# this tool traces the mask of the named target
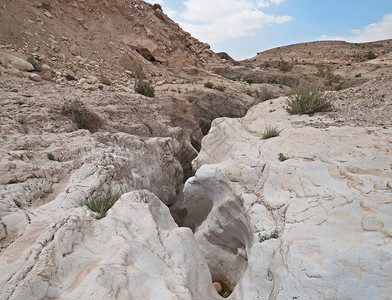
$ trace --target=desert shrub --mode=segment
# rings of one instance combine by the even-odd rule
[[[160,4],[154,4],[153,7],[154,10],[160,9],[162,12],[162,8]]]
[[[152,134],[153,134],[153,130],[152,126],[148,123],[145,122],[144,124],[150,132]]]
[[[281,58],[278,63],[278,69],[281,71],[285,72],[290,71],[293,67],[290,63],[285,61]]]
[[[366,55],[366,57],[369,61],[370,60],[377,58],[377,56],[374,52],[370,50]]]
[[[204,87],[209,88],[213,88],[214,86],[214,84],[213,83],[208,81],[209,82],[205,82],[204,85]]]
[[[97,131],[100,126],[102,122],[98,116],[91,112],[86,109],[85,105],[82,101],[74,99],[75,100],[66,100],[61,108],[61,113],[66,116],[67,116],[74,122],[78,129],[87,129],[92,132]]]
[[[191,95],[189,96],[188,97],[188,102],[192,103],[197,104],[199,103],[199,99],[196,97]]]
[[[23,205],[22,204],[20,201],[15,199],[14,201],[15,205],[19,208],[22,208]]]
[[[274,126],[266,126],[266,127],[263,133],[262,134],[262,138],[264,139],[268,139],[270,138],[279,136],[282,130],[279,130],[277,126],[273,127]]]
[[[246,78],[243,80],[249,84],[253,84],[254,83],[254,79],[250,78]]]
[[[289,159],[289,158],[282,153],[279,153],[278,156],[278,160],[282,162]]]
[[[354,76],[358,78],[362,76],[362,74],[360,73],[359,73]]]
[[[238,61],[233,61],[233,65],[236,66],[241,66],[241,63]]]
[[[258,99],[262,102],[269,100],[274,98],[274,96],[272,92],[268,87],[264,86],[263,86],[260,91],[257,91],[256,89],[256,95],[257,99]]]
[[[136,92],[145,96],[150,97],[154,97],[155,95],[155,89],[149,82],[145,81],[145,75],[142,68],[141,64],[138,64],[136,68],[134,73],[135,77],[135,84],[134,88]]]
[[[54,161],[55,160],[55,156],[51,153],[48,153],[47,156],[49,160]]]
[[[26,122],[26,117],[24,116],[20,117],[17,119],[17,122],[21,124],[22,125],[24,125]]]
[[[222,92],[227,88],[223,85],[216,85],[218,86],[214,86],[214,90],[215,89]]]
[[[261,235],[259,232],[259,242],[261,243],[267,240],[274,239],[278,239],[279,237],[279,232],[278,230],[274,230],[271,234],[267,235]]]
[[[330,97],[320,85],[309,83],[311,82],[301,81],[299,85],[293,90],[286,103],[285,110],[291,114],[311,114],[316,112],[327,111],[332,107],[332,103],[330,101]]]
[[[100,80],[101,83],[107,86],[111,86],[111,82],[109,78],[104,75],[101,75]]]
[[[107,212],[121,196],[117,193],[114,193],[110,191],[106,192],[105,192],[100,195],[86,199],[77,203],[77,206],[86,206],[92,211],[96,213],[97,213],[95,217],[97,220],[101,219],[105,217]]]
[[[40,63],[31,55],[29,56],[28,56],[26,60],[33,66],[35,71],[40,72],[42,71],[42,67]]]
[[[317,66],[317,71],[316,76],[318,76],[324,78],[328,77],[332,77],[334,74],[333,70],[331,66],[326,66],[321,65]]]
[[[327,86],[332,86],[339,83],[344,82],[344,79],[339,75],[335,75],[334,72],[333,68],[330,66],[325,66],[321,65],[317,67],[318,69],[316,76],[318,76],[324,78],[324,84]]]

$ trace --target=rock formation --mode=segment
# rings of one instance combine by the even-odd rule
[[[388,299],[392,293],[391,266],[392,132],[391,41],[363,44],[316,42],[273,49],[241,62],[233,61],[226,53],[214,54],[207,44],[197,41],[166,16],[159,7],[140,0],[73,0],[4,0],[0,6],[0,299],[158,299],[215,300],[231,294],[230,299]],[[328,89],[334,104],[331,112],[309,116],[291,116],[282,108],[292,87],[304,76],[311,81],[321,81]],[[87,208],[85,203],[109,192],[120,196],[104,216]],[[140,64],[156,95],[148,98],[135,92],[135,67]],[[281,132],[278,137],[262,139],[266,126],[276,126]],[[291,70],[279,70],[279,59],[286,59]],[[378,58],[365,58],[370,50]]]
[[[283,109],[285,98],[273,100],[273,105],[264,103],[250,109],[245,117],[240,119],[218,119],[213,122],[210,132],[202,141],[202,150],[193,164],[197,171],[195,177],[189,179],[185,186],[185,204],[198,242],[211,270],[213,280],[226,282],[236,287],[231,299],[339,299],[365,299],[370,298],[387,299],[392,291],[390,256],[392,252],[391,241],[392,224],[390,220],[392,192],[392,129],[353,127],[332,127],[321,129],[295,125],[300,120],[308,122],[315,118],[322,122],[328,122],[327,118],[319,116],[291,116]],[[273,125],[283,130],[278,137],[267,139],[261,138],[265,127]],[[280,153],[288,159],[282,162],[278,158]]]

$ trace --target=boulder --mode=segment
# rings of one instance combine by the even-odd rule
[[[4,66],[6,68],[14,68],[20,71],[33,71],[34,67],[28,62],[24,59],[17,56],[13,54],[7,53],[9,52],[0,51],[0,64]]]

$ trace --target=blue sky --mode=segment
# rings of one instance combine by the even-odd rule
[[[235,59],[243,59],[253,57],[259,52],[276,47],[297,43],[319,40],[344,40],[352,42],[365,42],[392,38],[392,0],[182,0],[150,0],[146,2],[161,4],[164,12],[183,28],[201,41],[209,43],[213,51],[218,52],[225,51]]]

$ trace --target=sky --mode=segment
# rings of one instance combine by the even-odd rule
[[[350,42],[367,42],[386,39],[392,39],[392,0],[150,0],[146,2],[160,4],[167,15],[193,36],[203,42],[210,44],[212,50],[216,52],[226,52],[232,57],[237,60],[254,57],[257,53],[273,48],[297,43],[321,40],[342,40]]]

